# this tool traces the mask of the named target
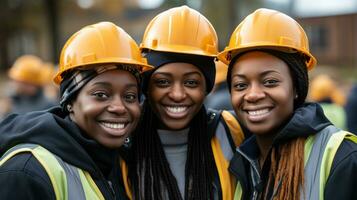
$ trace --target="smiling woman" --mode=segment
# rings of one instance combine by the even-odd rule
[[[207,111],[203,103],[206,96],[213,88],[215,76],[215,65],[214,60],[217,53],[218,44],[216,32],[208,20],[200,13],[186,6],[169,9],[159,14],[147,26],[140,48],[150,64],[154,66],[153,70],[144,73],[143,89],[146,99],[143,105],[143,115],[137,131],[134,135],[132,147],[134,157],[134,161],[129,168],[129,179],[131,188],[126,189],[133,192],[133,199],[149,200],[154,199],[169,199],[173,200],[188,199],[202,200],[213,199],[231,200],[233,197],[234,185],[228,171],[228,165],[236,145],[242,141],[244,136],[236,120],[229,112]],[[227,123],[222,116],[229,118]],[[234,135],[228,127],[234,129]]]
[[[316,63],[315,58],[310,54],[308,40],[304,31],[296,21],[288,16],[275,10],[263,9],[258,9],[247,17],[240,23],[232,34],[230,42],[223,52],[218,55],[220,60],[228,64],[227,83],[230,89],[232,104],[239,120],[245,129],[254,135],[247,140],[238,148],[230,164],[230,170],[238,179],[234,200],[248,199],[357,199],[354,185],[357,179],[357,137],[350,133],[336,128],[325,116],[321,107],[315,103],[305,103],[308,90],[308,70],[312,69]]]
[[[68,39],[61,52],[59,71],[53,80],[60,86],[61,101],[59,106],[46,111],[36,112],[20,115],[11,115],[0,124],[0,147],[2,157],[0,161],[0,181],[2,198],[10,199],[127,199],[120,170],[125,155],[119,149],[124,143],[126,139],[135,129],[140,117],[140,107],[139,103],[140,91],[139,87],[141,79],[140,72],[150,68],[145,59],[141,57],[139,48],[132,38],[121,28],[109,22],[103,22],[85,27]],[[22,192],[12,192],[18,189]]]

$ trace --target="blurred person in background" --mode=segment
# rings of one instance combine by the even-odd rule
[[[341,129],[346,129],[346,114],[344,108],[345,101],[345,97],[341,91],[338,88],[335,82],[329,75],[325,74],[320,74],[313,78],[310,85],[309,95],[309,99],[320,104],[323,109],[325,116],[337,127]]]
[[[231,102],[226,80],[227,71],[227,67],[224,63],[220,61],[216,61],[215,64],[216,68],[216,72],[215,85],[212,91],[206,98],[204,104],[205,104],[207,108],[212,108],[218,110],[233,110],[233,108]]]
[[[60,97],[59,91],[59,87],[55,84],[52,82],[53,78],[56,73],[58,67],[55,67],[54,64],[47,62],[45,63],[44,64],[44,69],[45,67],[43,74],[44,72],[44,84],[43,88],[44,94],[48,99],[54,102],[59,103]]]
[[[43,86],[47,84],[49,76],[47,73],[48,69],[44,65],[43,61],[39,57],[32,55],[23,55],[16,60],[13,65],[10,69],[8,75],[10,79],[10,86],[11,87],[7,88],[9,95],[11,106],[9,113],[13,113],[22,114],[27,112],[34,111],[44,110],[56,105],[56,102],[47,98],[44,94]]]
[[[354,84],[352,88],[349,93],[345,107],[346,114],[347,128],[350,132],[357,134],[357,84]]]
[[[146,69],[151,68],[141,56],[139,48],[134,40],[121,28],[110,22],[103,22],[84,27],[69,38],[62,49],[60,59],[60,68],[54,79],[55,83],[60,86],[61,101],[60,105],[45,111],[32,112],[21,115],[13,114],[4,119],[0,125],[0,186],[1,199],[26,199],[61,200],[66,199],[77,200],[92,199],[109,200],[127,200],[122,178],[121,168],[126,156],[124,149],[120,148],[127,143],[129,135],[133,132],[140,118],[140,106],[139,101],[140,93],[141,71]]]

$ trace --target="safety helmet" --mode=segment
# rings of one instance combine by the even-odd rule
[[[247,50],[262,49],[272,49],[289,53],[300,52],[306,59],[306,65],[309,71],[316,65],[316,60],[309,51],[309,44],[307,36],[302,27],[292,18],[280,12],[273,10],[261,8],[246,17],[235,29],[231,36],[229,44],[218,56],[221,61],[227,64],[238,54]]]
[[[140,50],[152,50],[166,52],[189,54],[215,57],[218,52],[218,39],[214,28],[208,20],[201,14],[197,11],[187,6],[181,6],[164,11],[151,20],[144,33],[142,42],[140,45]]]
[[[54,81],[56,84],[60,84],[63,79],[62,75],[69,70],[85,66],[89,66],[97,64],[130,64],[142,71],[152,68],[147,63],[145,58],[141,56],[139,48],[134,40],[121,28],[110,22],[101,22],[96,24],[90,25],[83,28],[70,37],[63,48],[60,56],[59,71],[55,76]]]
[[[43,80],[45,84],[53,84],[53,77],[56,73],[55,67],[53,63],[47,62],[46,61],[43,65],[43,70],[42,74]]]
[[[31,84],[40,86],[44,84],[43,75],[42,77],[43,69],[43,64],[42,60],[38,57],[33,55],[24,55],[18,58],[17,58],[13,65],[10,69],[8,74],[10,78],[16,81],[19,81]]]
[[[317,102],[329,99],[333,102],[338,104],[342,106],[345,102],[345,98],[341,91],[340,91],[336,85],[334,80],[329,76],[326,74],[320,74],[322,75],[318,75],[312,79],[310,87],[310,93],[309,95],[311,100]]]
[[[218,84],[223,82],[226,81],[227,73],[228,70],[227,65],[220,61],[217,61],[215,62],[216,70],[215,84]]]

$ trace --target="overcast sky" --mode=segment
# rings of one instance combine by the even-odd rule
[[[295,2],[295,11],[297,15],[302,16],[314,16],[329,15],[333,15],[349,13],[356,13],[357,11],[357,0],[294,0]],[[277,1],[286,1],[284,0],[274,0]]]

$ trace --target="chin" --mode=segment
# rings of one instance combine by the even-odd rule
[[[188,124],[189,123],[178,123],[173,122],[169,123],[165,123],[165,127],[166,127],[170,130],[181,130],[187,128]]]

